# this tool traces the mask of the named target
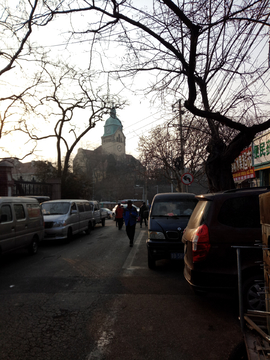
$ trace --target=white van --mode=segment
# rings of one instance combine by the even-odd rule
[[[0,197],[0,253],[2,254],[21,248],[27,248],[30,254],[36,254],[38,250],[38,243],[43,240],[44,230],[43,218],[39,204],[37,200],[33,198],[21,197]]]
[[[69,200],[63,199],[61,200],[54,200],[43,202],[41,205],[42,211],[44,218],[45,231],[44,236],[44,240],[60,240],[64,239],[68,242],[70,241],[73,235],[84,231],[89,234],[93,226],[94,221],[92,207],[88,200]]]

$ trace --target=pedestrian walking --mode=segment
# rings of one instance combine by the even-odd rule
[[[134,246],[133,245],[134,238],[135,234],[135,230],[137,218],[137,211],[135,207],[133,206],[132,205],[132,201],[128,199],[127,206],[124,210],[124,212],[123,217],[125,222],[127,235],[129,239],[130,243],[130,247]]]
[[[144,201],[140,208],[139,214],[140,218],[140,227],[142,227],[142,223],[144,219],[145,225],[146,227],[147,225],[147,213],[144,212],[148,211],[148,209]]]
[[[123,206],[119,203],[115,211],[115,213],[116,227],[118,224],[118,229],[121,230],[123,225],[123,215],[124,211]]]

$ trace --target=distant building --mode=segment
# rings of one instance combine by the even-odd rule
[[[112,154],[117,157],[123,157],[125,154],[125,136],[123,132],[123,127],[121,122],[116,116],[116,110],[113,108],[111,111],[110,116],[106,121],[104,127],[104,133],[101,139],[102,139],[102,150],[103,154],[107,153],[108,154]]]
[[[83,149],[79,148],[73,162],[73,172],[76,174],[84,174],[89,177],[92,184],[96,184],[93,190],[93,198],[110,200],[111,199],[117,199],[127,195],[123,190],[130,188],[131,194],[137,181],[142,179],[143,168],[140,162],[136,158],[131,155],[126,154],[126,138],[123,132],[123,126],[120,120],[117,118],[115,109],[113,108],[110,113],[110,117],[106,121],[104,127],[104,132],[101,138],[101,145],[94,150]]]

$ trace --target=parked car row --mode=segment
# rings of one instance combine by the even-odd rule
[[[105,227],[105,220],[107,217],[107,212],[103,211],[97,201],[79,200],[55,200],[45,201],[40,205],[38,200],[32,197],[0,197],[0,255],[21,248],[27,248],[29,253],[33,254],[37,253],[39,243],[44,240],[62,240],[69,242],[73,235],[84,231],[88,234],[98,223]]]
[[[264,287],[262,261],[262,249],[261,245],[262,235],[260,220],[259,195],[269,191],[269,187],[260,188],[238,189],[212,194],[208,194],[190,197],[193,202],[192,212],[188,215],[184,210],[181,215],[177,211],[177,200],[187,207],[185,194],[174,195],[164,194],[158,194],[153,200],[149,217],[149,227],[147,243],[148,253],[148,265],[152,270],[156,265],[156,260],[161,258],[184,259],[184,277],[196,293],[223,291],[233,294],[237,293],[238,285],[237,261],[235,245],[243,247],[242,254],[241,269],[243,285],[243,293],[244,307],[255,310],[263,310],[265,306]],[[165,200],[172,207],[163,208]]]

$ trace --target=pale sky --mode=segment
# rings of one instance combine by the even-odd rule
[[[164,113],[162,114],[160,110],[160,103],[156,107],[150,105],[150,97],[147,99],[142,93],[135,90],[142,89],[148,82],[148,76],[144,73],[141,77],[139,76],[136,83],[132,85],[132,91],[123,89],[121,84],[114,81],[110,81],[110,93],[119,92],[121,96],[130,103],[125,108],[117,111],[117,116],[121,121],[123,125],[123,131],[126,137],[126,153],[138,157],[137,149],[139,137],[146,134],[154,127],[164,122]],[[67,50],[65,47],[65,42],[64,38],[67,34],[63,33],[64,25],[58,19],[55,22],[43,28],[35,29],[31,41],[36,47],[41,46],[51,51],[51,56],[69,57],[71,63],[78,63],[81,69],[86,69],[89,64],[89,43],[85,42],[81,43],[74,40]],[[12,132],[14,133],[1,139],[1,146],[9,151],[9,153],[2,152],[1,157],[10,155],[20,157],[24,156],[31,148],[31,142],[27,143],[28,138],[21,133]],[[35,152],[36,156],[30,155],[23,161],[25,162],[37,159],[56,161],[56,141],[52,139],[39,141]],[[103,122],[98,122],[95,128],[91,130],[81,141],[72,154],[75,156],[79,147],[93,149],[101,145],[101,137],[103,134],[103,127],[109,115],[104,117]],[[108,64],[121,56],[121,48],[108,47],[104,52],[103,62]],[[18,85],[18,79],[19,73],[14,69],[1,78],[0,84],[3,92],[3,85],[8,81],[15,89]],[[35,126],[39,129],[41,135],[47,134],[49,129],[49,123],[44,128],[42,123],[34,119]],[[16,113],[13,117],[13,121],[17,122]],[[53,133],[53,127],[54,123],[52,122],[52,128],[49,133]]]

